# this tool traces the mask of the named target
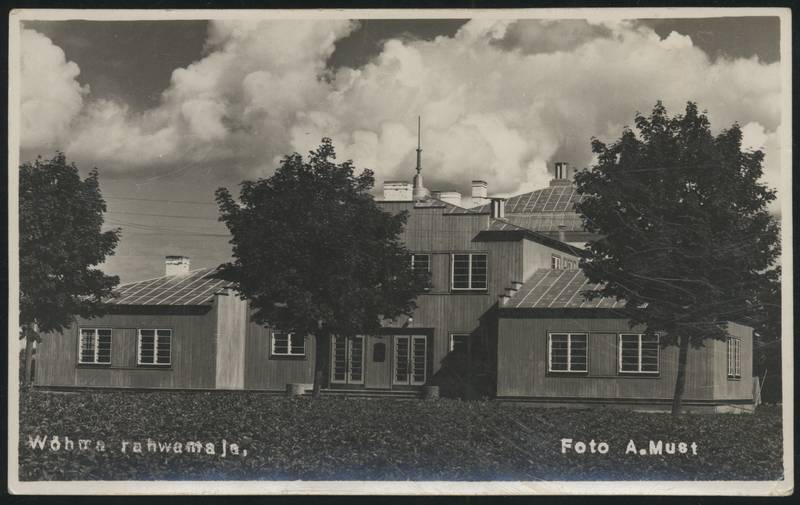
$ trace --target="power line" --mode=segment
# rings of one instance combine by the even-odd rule
[[[161,217],[173,218],[188,219],[201,220],[214,221],[218,221],[218,218],[201,217],[197,216],[177,215],[169,214],[147,213],[134,212],[114,211],[106,211],[106,213],[113,214],[136,215],[142,216]]]
[[[170,203],[189,204],[212,205],[216,206],[216,204],[212,202],[203,201],[187,200],[171,200],[153,199],[145,198],[125,197],[110,195],[104,195],[104,198],[123,200],[142,201],[153,202]]]

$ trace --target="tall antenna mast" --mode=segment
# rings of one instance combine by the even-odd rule
[[[416,150],[417,154],[417,158],[416,171],[419,174],[422,168],[421,165],[421,151],[422,153],[421,145],[421,116],[418,116],[418,146]]]

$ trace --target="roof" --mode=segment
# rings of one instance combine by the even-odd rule
[[[563,252],[576,256],[582,256],[582,250],[571,245],[536,231],[523,227],[511,222],[507,219],[491,218],[487,230],[481,231],[475,239],[480,241],[493,240],[497,240],[499,235],[500,240],[506,240],[509,234],[513,234],[514,239],[525,238]]]
[[[570,231],[586,231],[583,225],[583,221],[579,214],[571,212],[554,212],[550,213],[526,214],[510,214],[506,213],[506,218],[519,226],[533,230],[543,232]],[[563,228],[558,227],[563,224]]]
[[[557,185],[510,197],[506,201],[505,210],[506,214],[529,214],[547,212],[564,212],[573,213],[575,203],[583,199],[583,197],[577,193],[575,186],[571,184],[565,185]],[[476,209],[488,209],[488,203]]]
[[[179,275],[167,276],[121,285],[114,292],[115,297],[106,302],[113,305],[145,305],[149,306],[158,305],[182,306],[210,305],[213,301],[214,295],[222,290],[231,286],[231,282],[213,277],[216,267],[194,270],[185,275]]]
[[[590,284],[581,269],[538,269],[533,274],[511,297],[503,306],[503,308],[522,309],[606,309],[623,308],[626,303],[615,298],[602,297],[587,301],[581,293],[599,288],[596,284]]]
[[[479,208],[475,208],[469,209],[458,206],[433,197],[429,197],[424,200],[414,201],[414,208],[444,208],[443,214],[488,214],[490,213],[489,209],[482,210]]]

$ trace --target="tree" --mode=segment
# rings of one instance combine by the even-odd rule
[[[102,231],[106,206],[100,192],[97,169],[92,170],[83,181],[74,163],[68,163],[63,153],[57,153],[51,160],[44,160],[40,157],[19,167],[19,206],[20,338],[26,338],[25,384],[29,376],[32,342],[40,341],[42,333],[64,330],[75,320],[75,316],[92,317],[103,314],[103,301],[119,282],[118,276],[108,276],[95,267],[112,254],[119,239],[119,230]]]
[[[314,335],[316,342],[314,397],[319,397],[327,375],[331,335],[349,336],[373,332],[379,329],[383,320],[411,314],[416,306],[415,296],[424,290],[425,280],[412,271],[408,251],[399,239],[407,218],[407,213],[391,214],[380,209],[368,192],[374,185],[373,173],[368,169],[355,176],[352,161],[336,164],[334,148],[330,139],[324,138],[321,144],[306,161],[297,153],[284,158],[272,177],[241,182],[240,203],[235,202],[226,188],[220,188],[215,192],[222,220],[231,232],[234,262],[221,265],[217,275],[234,283],[242,297],[250,300],[255,322],[301,335]]]
[[[678,366],[672,410],[673,414],[680,414],[689,347],[700,348],[707,339],[726,339],[726,321],[749,321],[765,312],[764,295],[777,280],[775,265],[779,255],[778,222],[766,209],[776,193],[761,183],[763,152],[741,150],[742,132],[737,124],[713,136],[708,118],[690,101],[683,115],[671,117],[659,101],[648,118],[638,113],[634,119],[638,135],[626,127],[620,139],[609,146],[593,138],[592,147],[598,162],[590,169],[576,174],[577,191],[585,197],[576,207],[588,230],[604,236],[589,244],[580,265],[591,282],[602,284],[596,292],[585,294],[589,297],[606,296],[626,301],[623,311],[633,324],[644,324],[648,334],[659,334],[663,345],[678,345]]]

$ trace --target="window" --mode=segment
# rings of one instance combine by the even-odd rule
[[[430,254],[411,254],[411,267],[415,274],[419,276],[425,276],[427,283],[425,287],[426,290],[430,289]]]
[[[552,255],[551,258],[551,268],[554,269],[561,269],[562,267],[562,259],[560,256],[556,255]]]
[[[412,336],[395,336],[395,350],[394,377],[393,384],[402,385],[423,385],[426,381],[426,376],[427,362],[426,355],[427,339],[425,335],[414,335]]]
[[[148,365],[167,366],[171,364],[171,344],[172,330],[168,329],[138,329],[138,338],[137,361],[138,365]]]
[[[294,333],[279,331],[272,331],[271,355],[276,356],[305,356],[305,338]]]
[[[550,372],[587,372],[587,351],[588,343],[587,334],[583,333],[553,333],[549,335],[548,355],[549,369]]]
[[[578,267],[577,261],[573,259],[568,259],[566,257],[563,261],[563,268],[566,269],[577,269]]]
[[[731,337],[727,339],[727,347],[728,369],[727,376],[731,379],[737,379],[741,378],[741,356],[740,352],[741,346],[741,339]]]
[[[621,334],[619,342],[619,373],[659,373],[659,340],[657,335],[633,334]]]
[[[453,290],[483,290],[487,289],[487,254],[452,254],[452,275],[451,284]]]
[[[99,328],[80,328],[79,351],[79,364],[99,364],[110,365],[111,361],[111,346],[112,330]]]
[[[449,350],[454,353],[461,354],[466,354],[467,350],[469,334],[450,334],[450,341]]]

